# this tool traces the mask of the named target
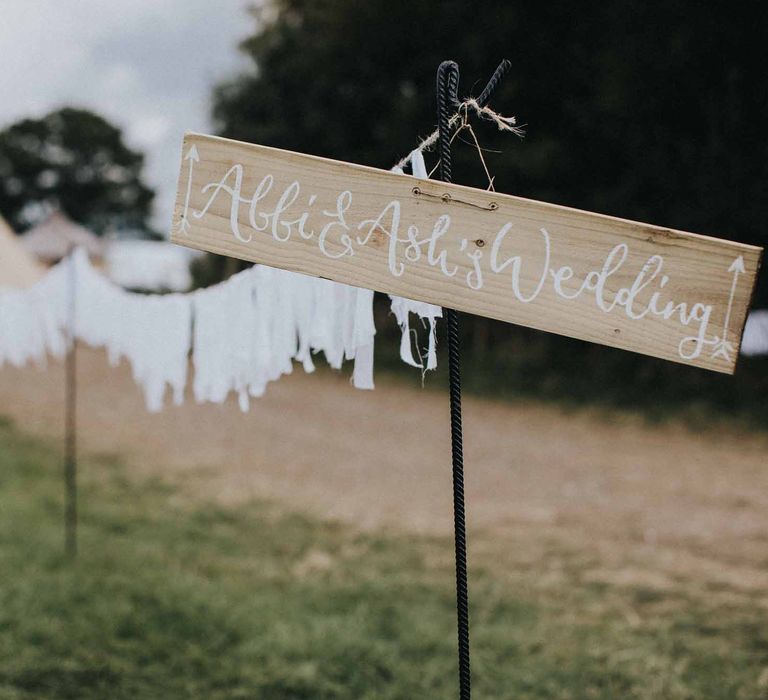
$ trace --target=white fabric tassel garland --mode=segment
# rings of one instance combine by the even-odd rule
[[[373,389],[374,338],[373,291],[263,266],[254,266],[213,287],[189,294],[145,295],[126,292],[93,269],[84,251],[77,250],[29,290],[0,290],[0,366],[6,361],[18,367],[30,361],[44,364],[47,354],[62,358],[69,333],[71,294],[75,294],[74,336],[82,342],[105,349],[111,365],[126,358],[136,382],[142,386],[148,410],[160,411],[168,387],[176,404],[182,403],[187,380],[190,348],[194,370],[193,395],[198,402],[223,402],[231,392],[236,393],[240,407],[247,411],[250,398],[262,396],[268,383],[293,371],[293,361],[299,361],[307,373],[315,370],[314,355],[322,352],[330,366],[338,370],[346,359],[355,362],[351,382],[358,389]],[[431,369],[436,366],[435,322],[441,314],[440,307],[393,297],[393,311],[403,331],[401,355],[410,365]],[[431,329],[426,364],[414,359],[410,344],[409,313],[415,313],[429,322]]]
[[[74,281],[75,304],[74,337],[92,346],[105,348],[112,365],[126,357],[136,382],[142,386],[148,410],[160,411],[168,387],[177,406],[183,401],[187,381],[190,347],[194,369],[193,393],[196,401],[224,402],[231,392],[236,393],[241,410],[248,410],[250,398],[262,396],[268,383],[293,371],[293,361],[300,362],[306,372],[314,372],[314,355],[322,352],[331,367],[339,369],[345,360],[354,360],[352,382],[358,389],[373,389],[374,324],[372,291],[263,266],[254,266],[218,285],[189,294],[147,295],[128,293],[94,271],[84,251],[77,251],[28,290],[0,290],[0,362],[20,366],[32,361],[44,365],[47,355],[63,357],[69,333],[71,295]],[[442,315],[441,307],[392,295],[391,309],[401,329],[400,356],[405,363],[427,371],[436,368],[436,323]],[[744,355],[768,354],[768,310],[749,314],[741,349]],[[415,314],[430,327],[425,362],[421,352],[414,358],[409,314]],[[416,172],[424,168],[419,156],[414,156]]]

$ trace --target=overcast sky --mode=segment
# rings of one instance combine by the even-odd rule
[[[0,0],[0,129],[25,116],[40,116],[64,104],[91,108],[123,128],[128,144],[146,153],[145,178],[157,191],[153,222],[166,235],[170,222],[182,135],[186,130],[205,131],[210,129],[209,111],[211,88],[219,79],[230,76],[249,65],[236,49],[238,42],[254,30],[254,20],[244,11],[254,0]]]

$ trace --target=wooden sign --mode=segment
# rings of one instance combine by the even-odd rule
[[[185,135],[171,240],[182,245],[397,295],[725,373],[734,372],[746,315],[762,254],[761,248],[476,189],[205,135]]]

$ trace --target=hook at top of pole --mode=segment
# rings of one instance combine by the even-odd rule
[[[439,65],[437,73],[437,86],[438,96],[445,89],[444,104],[455,109],[461,104],[458,97],[459,67],[454,60],[446,60]],[[511,69],[513,63],[508,59],[503,59],[497,67],[484,88],[476,100],[479,106],[485,107],[501,81]]]
[[[445,60],[439,65],[437,73],[437,91],[439,107],[450,107],[456,110],[460,104],[458,98],[459,66],[454,60]]]

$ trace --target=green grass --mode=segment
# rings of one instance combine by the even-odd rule
[[[91,460],[82,465],[80,555],[74,564],[62,558],[60,458],[50,446],[28,439],[6,424],[0,425],[0,699],[144,700],[265,698],[372,699],[454,698],[456,693],[453,588],[450,541],[361,535],[343,527],[293,515],[261,502],[230,510],[197,501],[166,484],[128,480],[117,459]],[[768,632],[760,615],[748,606],[720,607],[639,588],[634,591],[578,582],[578,567],[565,585],[543,588],[542,572],[534,566],[512,578],[475,565],[472,572],[473,665],[475,697],[544,699],[691,698],[739,699],[767,697]],[[632,609],[632,620],[619,611]]]

